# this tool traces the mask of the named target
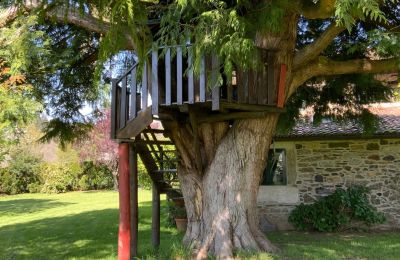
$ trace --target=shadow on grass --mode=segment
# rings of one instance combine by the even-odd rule
[[[100,259],[117,259],[118,219],[118,209],[105,209],[58,217],[44,219],[21,224],[9,225],[0,228],[0,259]],[[139,244],[139,253],[143,259],[159,254],[152,249],[151,242],[151,203],[140,203]],[[163,252],[163,255],[168,255],[171,250],[171,243],[175,241],[179,243],[182,237],[171,229],[161,227],[161,246],[159,251]]]
[[[16,199],[14,200],[0,201],[0,211],[3,216],[10,216],[17,215],[23,213],[33,213],[56,207],[68,205],[73,203],[62,202],[46,199]]]

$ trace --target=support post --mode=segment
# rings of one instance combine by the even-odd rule
[[[160,244],[160,192],[158,187],[155,182],[153,182],[152,191],[152,240],[153,246],[157,248]]]
[[[118,260],[130,260],[130,210],[129,179],[129,147],[128,143],[120,143],[118,148],[119,160],[119,165],[118,169],[119,177],[119,222],[118,245]]]
[[[131,210],[130,221],[131,221],[130,225],[131,231],[130,250],[130,254],[132,259],[137,258],[138,234],[138,158],[136,150],[134,144],[130,144],[129,156],[130,158],[130,168],[131,172],[130,177],[130,206]]]

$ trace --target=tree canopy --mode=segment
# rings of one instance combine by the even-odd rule
[[[101,1],[80,0],[74,1],[31,1],[18,0],[14,1],[2,1],[0,20],[0,43],[2,47],[1,57],[10,60],[11,75],[21,73],[27,76],[27,81],[32,84],[34,97],[43,104],[53,119],[47,127],[46,139],[57,137],[70,141],[87,130],[92,118],[80,114],[80,109],[87,104],[98,105],[98,100],[107,95],[104,88],[110,77],[100,77],[105,70],[104,65],[114,61],[109,57],[124,50],[133,50],[139,57],[144,58],[148,50],[154,46],[184,44],[190,41],[195,51],[195,64],[199,63],[201,53],[216,53],[223,62],[224,72],[228,75],[237,66],[248,68],[258,66],[257,48],[275,48],[273,36],[270,42],[255,44],[264,32],[276,37],[292,16],[296,17],[297,35],[290,75],[288,110],[287,118],[290,122],[296,115],[299,107],[315,104],[318,117],[329,114],[329,104],[338,104],[348,109],[341,114],[353,117],[363,104],[374,101],[383,101],[393,96],[393,88],[384,87],[371,76],[352,76],[358,73],[377,73],[397,71],[400,45],[399,30],[400,8],[397,1],[357,0],[237,1],[193,0],[165,1],[143,1],[131,0]],[[325,88],[317,88],[321,83],[325,84]],[[356,98],[349,99],[350,94]]]

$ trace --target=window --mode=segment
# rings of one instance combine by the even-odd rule
[[[264,170],[263,177],[261,183],[261,185],[286,185],[287,183],[286,164],[286,153],[285,149],[270,149],[268,154],[267,165],[266,169]]]

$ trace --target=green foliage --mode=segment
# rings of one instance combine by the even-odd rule
[[[327,232],[336,231],[354,221],[359,221],[369,226],[373,224],[383,223],[385,219],[384,215],[376,211],[376,209],[370,204],[367,196],[368,190],[366,187],[358,186],[352,186],[346,190],[338,189],[332,194],[312,204],[306,205],[302,203],[295,208],[291,213],[288,220],[299,230],[315,230],[323,232]]]
[[[146,189],[148,190],[152,188],[152,181],[140,157],[138,159],[138,181],[139,185],[142,189]]]
[[[356,23],[357,20],[364,20],[369,19],[374,21],[383,23],[387,21],[384,13],[380,9],[379,5],[381,1],[371,0],[337,0],[335,6],[335,15],[337,19],[338,24],[346,27],[350,31]],[[397,2],[394,0],[392,0],[392,2]]]
[[[91,161],[87,161],[83,163],[82,170],[82,175],[79,180],[78,185],[80,190],[95,190],[108,189],[112,189],[114,184],[112,171],[104,164],[96,164]]]
[[[17,151],[11,155],[8,167],[0,168],[0,193],[13,194],[23,193],[30,192],[35,192],[34,185],[39,185],[40,181],[38,174],[38,167],[41,161],[40,158],[24,151]]]
[[[78,186],[78,177],[82,171],[79,164],[57,162],[55,163],[44,163],[40,165],[40,177],[43,184],[41,192],[46,193],[60,193],[70,191],[77,190]]]

